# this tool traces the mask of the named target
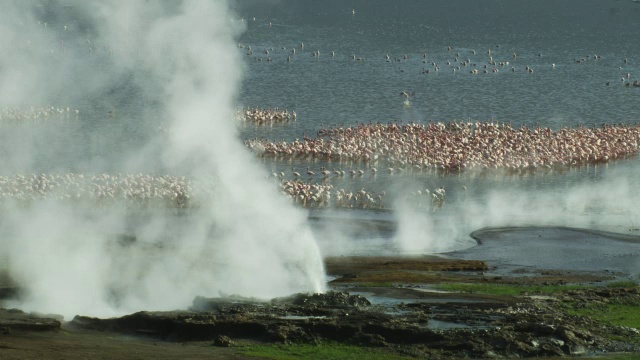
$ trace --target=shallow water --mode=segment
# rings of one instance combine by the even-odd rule
[[[327,317],[325,316],[303,316],[291,315],[287,315],[285,316],[279,317],[279,319],[288,320],[300,320],[319,319],[323,319]]]
[[[464,299],[455,297],[447,298],[442,297],[426,298],[395,298],[364,291],[349,291],[349,295],[357,295],[365,297],[374,305],[393,307],[401,304],[414,303],[478,303],[483,301],[481,300]]]
[[[640,236],[635,235],[588,231],[580,229],[549,227],[526,227],[522,228],[506,228],[484,229],[471,234],[480,242],[478,246],[464,250],[451,253],[453,257],[464,259],[475,259],[487,261],[490,266],[496,266],[505,272],[517,268],[527,268],[531,270],[551,269],[568,271],[621,272],[627,274],[637,274],[640,270]]]
[[[489,326],[475,325],[460,323],[445,321],[440,320],[430,319],[425,327],[429,329],[436,330],[464,329],[486,329],[493,328]]]

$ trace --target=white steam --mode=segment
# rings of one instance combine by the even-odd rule
[[[636,162],[623,162],[610,167],[601,179],[594,181],[585,180],[559,187],[551,187],[534,190],[523,188],[497,188],[478,194],[474,194],[474,189],[448,189],[449,193],[464,192],[469,199],[459,198],[446,204],[435,211],[418,211],[400,201],[396,201],[398,224],[398,230],[392,241],[400,253],[434,253],[447,252],[472,246],[476,243],[469,237],[470,232],[486,227],[523,226],[563,226],[594,229],[629,234],[640,234],[640,209],[637,205],[640,201],[640,195],[637,191],[639,170]],[[556,181],[564,175],[558,173]]]
[[[243,67],[233,39],[243,30],[226,19],[231,18],[225,1],[117,1],[101,2],[67,1],[62,4],[51,2],[43,7],[31,2],[4,3],[0,19],[0,46],[5,56],[0,57],[0,98],[4,107],[21,107],[58,102],[65,106],[83,105],[83,111],[118,109],[118,98],[136,103],[138,117],[113,120],[106,116],[80,116],[78,134],[68,134],[68,128],[49,126],[14,131],[22,137],[13,140],[3,136],[0,172],[39,173],[42,163],[63,173],[71,168],[91,172],[105,171],[170,173],[214,180],[217,192],[210,206],[183,216],[140,216],[132,220],[126,212],[73,208],[48,201],[19,209],[7,207],[0,222],[0,242],[4,255],[2,260],[9,273],[26,291],[18,307],[45,312],[102,316],[141,310],[186,308],[195,295],[217,296],[220,292],[270,298],[301,291],[324,291],[324,272],[321,256],[306,222],[306,214],[287,205],[265,179],[266,172],[242,146],[232,120]],[[114,239],[115,234],[134,234],[137,242],[130,246],[121,246]],[[52,165],[48,157],[69,152],[73,159]],[[167,133],[153,132],[161,122],[171,130]],[[100,130],[112,134],[106,141]]]

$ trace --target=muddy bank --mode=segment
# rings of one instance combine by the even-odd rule
[[[492,258],[488,261],[459,259],[454,256],[464,257],[468,254],[451,253],[447,255],[410,257],[332,257],[324,259],[327,273],[336,278],[330,283],[334,286],[362,286],[368,284],[388,284],[413,286],[430,285],[446,283],[485,283],[508,284],[556,284],[579,283],[596,283],[613,280],[626,274],[609,272],[560,270],[518,265],[504,266]]]

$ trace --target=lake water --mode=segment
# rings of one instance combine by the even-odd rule
[[[246,57],[247,74],[239,100],[246,106],[277,106],[296,110],[299,120],[295,128],[269,130],[272,138],[293,138],[305,133],[314,134],[318,128],[359,122],[481,120],[554,127],[626,122],[638,122],[640,89],[623,87],[621,78],[629,72],[631,81],[640,79],[640,4],[629,1],[516,1],[484,0],[471,3],[467,1],[408,1],[399,3],[387,1],[279,1],[265,5],[240,7],[240,15],[248,26],[238,43],[252,46],[254,54]],[[472,67],[464,67],[454,74],[455,54],[462,60],[469,59],[480,72],[488,60],[488,49],[496,62],[509,61],[498,73],[475,76],[469,73]],[[404,107],[400,91],[414,91],[410,109]],[[599,54],[600,59],[577,64],[575,60]],[[438,64],[441,70],[434,74],[431,62]],[[534,73],[525,72],[525,65],[534,68]],[[422,69],[432,69],[429,75],[421,74]],[[352,61],[354,53],[364,61]],[[320,50],[320,56],[314,57],[311,52]],[[427,64],[423,63],[423,53],[427,53]],[[389,64],[384,57],[388,54],[392,60]],[[291,55],[291,48],[296,48],[295,56]],[[262,52],[272,48],[268,56]]]
[[[241,1],[236,4],[238,19],[247,26],[238,43],[244,55],[250,45],[254,54],[245,55],[246,76],[240,95],[242,106],[277,107],[297,111],[297,123],[283,126],[261,127],[246,126],[242,131],[243,137],[290,141],[305,135],[312,137],[322,128],[373,122],[418,122],[464,120],[494,121],[554,128],[638,122],[640,113],[640,88],[626,87],[623,83],[640,79],[640,3],[629,1],[525,1],[484,0],[480,1],[285,1]],[[511,222],[574,225],[628,232],[639,217],[630,200],[637,197],[632,189],[637,186],[638,160],[633,158],[604,165],[575,168],[559,172],[504,176],[498,173],[444,175],[436,173],[415,173],[401,178],[380,173],[374,178],[348,179],[331,178],[328,182],[337,188],[414,190],[444,186],[449,195],[446,212],[447,224],[462,213],[469,203],[480,204],[481,213],[491,213],[490,207],[501,192],[510,194],[498,202],[504,212],[510,212],[509,204],[517,204]],[[308,166],[317,173],[321,166],[346,170],[369,167],[361,164],[263,160],[268,169],[291,174],[293,166],[303,170]],[[489,61],[489,51],[496,62],[510,62],[495,73],[482,74],[482,70]],[[405,106],[401,91],[414,91],[410,107]],[[453,71],[465,59],[476,65]],[[499,224],[501,220],[484,219],[482,225]],[[479,75],[470,74],[472,67],[481,70]],[[469,192],[459,191],[465,185]],[[435,71],[432,61],[440,67]]]
[[[233,50],[241,54],[244,77],[238,98],[238,106],[286,108],[297,113],[297,122],[282,126],[264,127],[246,126],[240,129],[241,140],[255,137],[288,141],[317,134],[318,129],[369,122],[495,121],[555,128],[638,122],[640,111],[640,89],[622,85],[640,79],[640,3],[629,0],[492,0],[384,1],[240,0],[230,3],[236,14],[228,20],[245,27]],[[162,104],[139,94],[134,74],[115,79],[106,92],[95,92],[89,79],[108,66],[110,50],[120,44],[101,43],[70,8],[47,12],[51,4],[41,7],[39,21],[47,21],[56,39],[34,54],[43,57],[55,81],[61,73],[63,86],[47,95],[52,104],[80,109],[80,114],[64,122],[43,122],[29,128],[3,124],[0,133],[0,151],[11,155],[0,158],[0,169],[4,175],[19,172],[163,172],[157,167],[139,161],[133,170],[127,160],[152,156],[144,146],[157,134],[159,121],[153,114]],[[338,189],[382,191],[408,196],[414,191],[444,186],[448,196],[446,205],[431,217],[446,217],[442,223],[462,222],[465,231],[486,225],[504,225],[507,212],[514,223],[604,227],[610,230],[627,231],[640,225],[640,215],[634,206],[640,198],[635,190],[640,183],[638,160],[636,156],[607,164],[556,171],[505,176],[498,172],[469,172],[453,175],[431,172],[416,172],[400,176],[381,173],[355,178],[331,178],[325,182]],[[293,168],[303,171],[308,166],[317,173],[323,166],[329,169],[367,169],[371,165],[316,161],[278,161],[259,159],[267,171],[283,171],[289,179]],[[489,61],[489,50],[495,62],[510,62],[497,73],[481,73]],[[69,65],[59,47],[61,40],[67,51],[87,57]],[[369,218],[393,219],[393,214],[364,214]],[[407,108],[401,91],[415,92]],[[476,65],[452,71],[465,59]],[[477,76],[470,73],[472,67],[481,70]],[[250,45],[254,54],[245,56]],[[41,80],[46,91],[48,79]],[[388,207],[397,208],[389,199]]]

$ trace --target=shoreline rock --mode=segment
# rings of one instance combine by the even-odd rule
[[[411,302],[387,306],[373,305],[364,297],[343,292],[330,292],[326,294],[299,294],[267,301],[236,297],[220,298],[195,297],[192,310],[165,312],[140,312],[114,319],[101,319],[78,316],[72,321],[73,325],[81,328],[112,331],[149,336],[167,341],[212,341],[215,346],[231,346],[239,340],[248,340],[269,343],[311,343],[334,342],[364,346],[383,347],[418,356],[434,355],[471,357],[512,356],[524,357],[581,355],[599,352],[629,351],[630,344],[612,340],[605,336],[614,331],[622,336],[637,336],[637,329],[608,325],[604,327],[589,318],[567,315],[558,308],[560,302],[522,297],[512,304],[495,302],[460,303],[450,302],[430,304]],[[637,291],[604,288],[570,295],[578,302],[580,297],[636,296]],[[439,322],[450,327],[438,328]],[[636,344],[634,350],[640,350]]]

